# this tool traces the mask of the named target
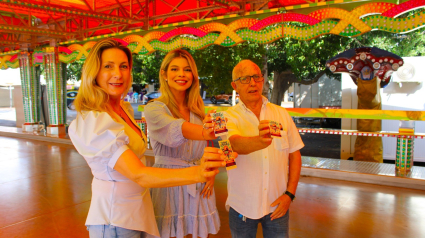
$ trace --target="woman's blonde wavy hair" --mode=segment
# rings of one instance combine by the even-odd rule
[[[202,99],[200,95],[199,82],[199,78],[197,68],[195,62],[193,58],[187,51],[181,49],[177,49],[168,53],[163,60],[159,74],[160,84],[160,88],[161,96],[157,100],[162,102],[166,104],[171,112],[175,118],[183,118],[183,115],[179,111],[179,109],[176,100],[169,87],[165,77],[169,66],[172,60],[176,58],[183,58],[187,60],[191,69],[193,75],[193,79],[192,84],[186,91],[185,104],[188,106],[189,110],[203,120],[205,116],[204,108],[204,104]]]
[[[109,101],[109,96],[107,92],[99,86],[97,84],[96,79],[101,67],[101,58],[102,54],[105,50],[115,48],[123,51],[126,55],[128,59],[130,72],[130,81],[127,88],[123,94],[122,99],[126,96],[132,85],[133,78],[131,73],[133,61],[131,51],[117,40],[111,38],[97,42],[90,51],[90,52],[83,66],[81,80],[81,84],[76,97],[74,101],[74,105],[78,113],[82,111],[99,111],[110,112],[112,110],[107,102]]]

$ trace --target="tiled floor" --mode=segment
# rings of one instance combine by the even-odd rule
[[[0,137],[0,237],[41,237],[45,238],[54,237],[88,237],[84,222],[89,208],[91,192],[90,187],[92,175],[85,161],[75,150],[72,145],[60,144],[23,139]],[[425,191],[367,184],[311,177],[301,177],[296,199],[290,208],[290,237],[362,237],[425,237]],[[225,173],[219,173],[215,183],[217,202],[221,220],[221,228],[219,234],[210,236],[224,238],[230,237],[227,214],[223,206],[227,195],[226,188],[227,177]],[[336,166],[342,167],[342,162]],[[262,237],[259,233],[256,237]]]

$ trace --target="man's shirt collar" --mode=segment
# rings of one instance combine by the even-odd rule
[[[262,108],[267,105],[268,102],[269,104],[269,101],[266,97],[262,96]],[[237,104],[240,104],[242,107],[243,108],[247,111],[250,110],[243,102],[241,99],[240,102]]]

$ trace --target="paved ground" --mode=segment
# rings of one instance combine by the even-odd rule
[[[16,127],[16,119],[15,108],[1,107],[0,110],[0,126],[15,127]]]
[[[314,134],[310,133],[301,133],[301,137],[305,145],[305,147],[300,151],[303,156],[308,156],[328,158],[340,159],[340,150],[341,136],[339,135]]]

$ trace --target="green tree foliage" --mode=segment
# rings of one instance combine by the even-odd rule
[[[81,80],[82,70],[82,69],[84,62],[83,60],[78,60],[71,63],[67,64],[66,69],[66,71],[64,75],[66,80],[77,81]]]
[[[425,30],[418,30],[403,35],[390,33],[381,31],[373,31],[357,37],[353,38],[342,37],[334,35],[325,35],[309,41],[300,41],[288,38],[281,39],[268,45],[268,66],[269,74],[273,72],[274,80],[274,86],[271,99],[271,102],[278,104],[282,101],[283,96],[285,92],[293,83],[310,84],[315,83],[325,73],[332,75],[325,67],[325,62],[329,59],[342,52],[352,48],[365,47],[376,47],[393,53],[403,57],[408,56],[420,56],[425,54]]]
[[[425,29],[421,29],[416,31],[401,35],[402,34],[395,34],[387,32],[378,31],[374,31],[361,36],[357,37],[358,42],[363,46],[371,46],[386,50],[402,57],[419,56],[425,56]]]
[[[364,46],[371,46],[386,50],[402,57],[423,56],[425,55],[425,29],[421,29],[413,31],[406,34],[397,34],[381,31],[373,31],[363,35],[357,37],[358,43]],[[417,10],[406,13],[402,15],[398,16],[398,18],[403,18],[411,16],[419,12],[423,12],[423,9],[417,9]]]
[[[223,91],[229,94],[232,90],[231,84],[232,78],[232,70],[237,63],[243,59],[249,59],[261,66],[263,62],[263,56],[266,53],[264,45],[248,42],[246,42],[233,47],[225,47],[214,45],[208,47],[202,50],[190,51],[195,60],[201,80],[207,87],[207,92],[213,95]]]
[[[147,55],[139,55],[133,54],[133,83],[141,85],[150,84],[159,84],[159,74],[160,68],[162,61],[166,54],[160,51],[155,51],[154,53]]]
[[[325,61],[348,49],[360,47],[377,47],[391,52],[401,56],[425,56],[425,30],[421,29],[404,35],[378,31],[373,31],[354,38],[350,38],[333,35],[326,35],[307,41],[301,41],[289,38],[284,38],[266,45],[262,45],[248,41],[233,47],[225,47],[213,45],[201,50],[189,50],[196,62],[201,82],[207,87],[207,92],[213,95],[223,91],[229,94],[232,90],[231,81],[233,67],[242,59],[250,59],[262,68],[263,73],[273,77],[274,85],[271,98],[271,102],[278,104],[283,98],[285,92],[293,83],[310,84],[314,83],[325,73],[332,75],[326,70]],[[153,83],[159,85],[158,78],[161,63],[166,53],[157,51],[149,55],[133,55],[133,77],[134,83],[141,85]],[[67,65],[66,80],[80,80],[83,61],[77,61]],[[269,85],[264,84],[266,93]]]
[[[274,86],[271,98],[271,102],[278,104],[282,101],[284,93],[293,83],[310,84],[317,82],[320,77],[327,72],[325,65],[326,61],[335,55],[353,47],[357,44],[353,39],[341,37],[333,35],[325,35],[308,41],[301,41],[289,38],[284,38],[268,45],[268,70],[269,74],[273,73]]]

